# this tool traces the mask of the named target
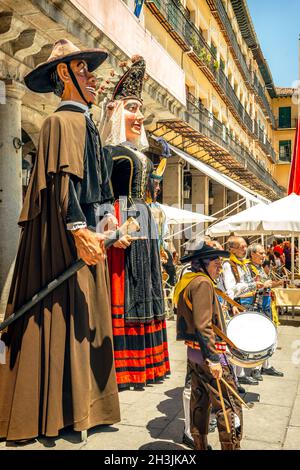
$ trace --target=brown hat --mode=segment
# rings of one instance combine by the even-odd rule
[[[47,61],[40,64],[26,76],[24,78],[25,83],[30,90],[41,93],[52,92],[53,90],[53,86],[51,80],[51,73],[56,70],[56,66],[60,63],[66,63],[75,60],[79,60],[81,59],[87,62],[88,68],[91,73],[104,62],[108,55],[105,51],[97,48],[91,49],[86,49],[82,51],[70,41],[67,39],[59,39],[54,45],[50,56]]]

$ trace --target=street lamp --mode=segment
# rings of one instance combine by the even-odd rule
[[[189,182],[185,182],[184,187],[183,193],[184,197],[184,199],[189,199],[190,197],[191,188],[189,184],[187,183]]]

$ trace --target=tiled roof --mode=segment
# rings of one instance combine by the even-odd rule
[[[292,96],[294,93],[296,89],[294,88],[280,87],[276,87],[276,92],[277,96]]]

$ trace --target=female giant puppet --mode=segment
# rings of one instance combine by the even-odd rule
[[[145,385],[162,379],[170,372],[166,332],[164,300],[162,286],[161,269],[155,224],[149,206],[145,203],[147,183],[153,169],[152,162],[139,150],[148,146],[143,123],[141,92],[145,71],[145,61],[138,56],[132,59],[133,65],[123,76],[115,87],[112,99],[108,106],[102,130],[102,137],[107,159],[113,165],[111,181],[114,194],[116,215],[121,223],[122,216],[137,216],[141,227],[141,236],[146,235],[147,239],[134,241],[125,251],[114,247],[109,254],[109,261],[112,284],[112,306],[115,361],[119,390],[133,387],[137,390]]]

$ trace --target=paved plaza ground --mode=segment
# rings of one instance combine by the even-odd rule
[[[0,450],[24,449],[83,450],[135,450],[139,449],[152,450],[182,450],[187,449],[181,442],[184,425],[183,419],[182,394],[186,368],[186,353],[184,344],[175,341],[175,321],[169,319],[168,324],[169,345],[172,373],[162,384],[148,385],[144,391],[123,391],[120,395],[122,421],[118,425],[98,427],[89,430],[87,443],[80,442],[80,434],[69,430],[63,431],[59,437],[50,439],[40,438],[33,443],[25,446],[17,447],[12,443],[0,442]],[[272,450],[287,449],[300,449],[300,322],[290,320],[281,324],[278,330],[279,336],[278,347],[271,361],[276,368],[284,372],[284,378],[264,376],[264,380],[257,386],[246,386],[247,392],[259,393],[260,399],[251,410],[244,410],[244,438],[242,442],[242,449],[253,450],[268,449]],[[219,448],[217,430],[209,435],[209,441],[215,450]]]

